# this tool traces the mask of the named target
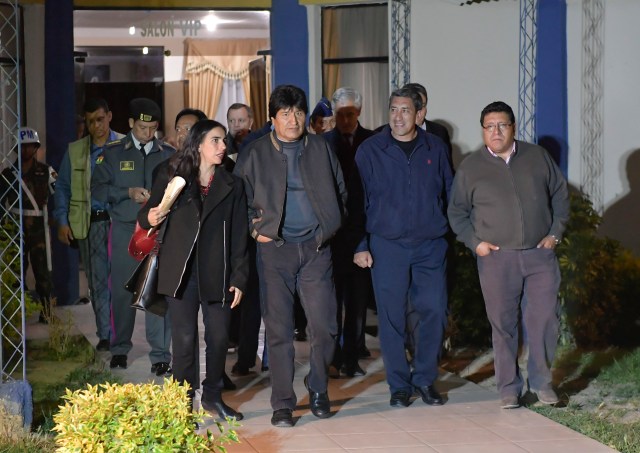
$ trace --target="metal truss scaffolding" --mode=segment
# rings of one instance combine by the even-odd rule
[[[22,186],[10,184],[13,181],[2,181],[1,187],[9,186],[5,193],[0,194],[0,200],[14,200],[10,206],[0,203],[0,364],[1,371],[0,383],[17,380],[26,380],[25,347],[25,284],[23,280],[22,227],[21,216],[13,216],[7,211],[18,208],[22,213]],[[9,169],[11,176],[21,173],[17,134],[20,123],[21,90],[20,86],[21,62],[21,51],[20,8],[17,0],[0,2],[0,170]]]
[[[538,0],[520,0],[520,30],[519,53],[519,91],[518,114],[517,125],[518,123],[518,138],[525,141],[533,142],[537,142],[536,131],[536,120],[535,116],[536,100],[536,59],[537,47],[536,43],[537,37],[537,12]]]
[[[391,22],[390,26],[391,36],[391,81],[392,89],[398,88],[404,85],[410,81],[410,14],[411,0],[391,0]]]
[[[604,176],[603,171],[604,164],[603,149],[603,82],[604,60],[604,19],[605,9],[604,0],[583,0],[582,5],[583,18],[582,29],[582,40],[583,46],[582,53],[581,130],[581,181],[582,189],[590,198],[596,211],[603,213]]]

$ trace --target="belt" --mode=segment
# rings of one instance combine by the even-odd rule
[[[90,221],[93,222],[109,221],[110,217],[108,211],[104,210],[92,210],[91,212]]]

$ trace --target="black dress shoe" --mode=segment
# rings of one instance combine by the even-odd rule
[[[172,369],[169,364],[170,363],[164,362],[157,362],[157,363],[151,365],[151,372],[156,374],[156,376],[171,375],[172,373]]]
[[[110,343],[109,340],[105,339],[100,339],[96,346],[96,350],[99,351],[103,352],[105,351],[109,351],[110,347]]]
[[[305,376],[304,381],[305,386],[309,393],[310,407],[311,412],[318,418],[327,418],[331,416],[330,407],[330,401],[327,392],[315,392],[310,389],[308,383],[308,376]]]
[[[231,371],[231,375],[238,377],[246,376],[250,374],[251,374],[251,372],[248,367],[243,366],[238,363],[235,363],[232,368]]]
[[[234,383],[226,373],[227,372],[223,372],[222,375],[223,384],[223,388],[226,390],[236,390],[237,388],[236,384]]]
[[[358,356],[360,359],[369,358],[371,357],[371,353],[369,349],[365,346],[364,346],[360,348],[358,352]]]
[[[271,424],[276,427],[293,427],[294,425],[292,414],[292,409],[279,409],[274,411],[271,420]]]
[[[362,376],[366,375],[366,371],[361,368],[358,363],[353,364],[355,365],[344,365],[341,370],[343,373],[349,377]]]
[[[399,408],[408,407],[410,404],[410,396],[409,392],[403,391],[396,391],[391,395],[390,402],[391,407]]]
[[[416,387],[416,391],[420,394],[422,399],[426,404],[433,405],[443,405],[444,401],[442,397],[435,389],[433,385],[428,386]]]
[[[230,418],[235,418],[237,422],[244,418],[242,413],[233,409],[227,405],[220,399],[215,401],[211,401],[206,399],[201,399],[201,407],[205,410],[209,412],[216,412],[219,418],[223,419]]]
[[[308,341],[307,340],[307,338],[306,331],[301,329],[295,329],[294,333],[294,337],[295,341],[302,342]]]
[[[126,369],[127,367],[127,356],[125,355],[113,355],[110,362],[110,368],[121,368]]]

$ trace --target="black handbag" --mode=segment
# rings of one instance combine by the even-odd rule
[[[164,296],[157,294],[158,270],[158,257],[155,252],[150,253],[139,263],[134,272],[125,285],[125,289],[133,293],[131,307],[137,309],[151,313],[159,316],[164,317],[167,311],[167,302]]]

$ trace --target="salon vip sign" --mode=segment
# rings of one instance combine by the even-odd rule
[[[165,37],[184,36],[197,37],[199,30],[204,26],[200,20],[181,20],[177,21],[171,20],[164,20],[162,21],[151,21],[139,28],[141,38],[142,37]]]

